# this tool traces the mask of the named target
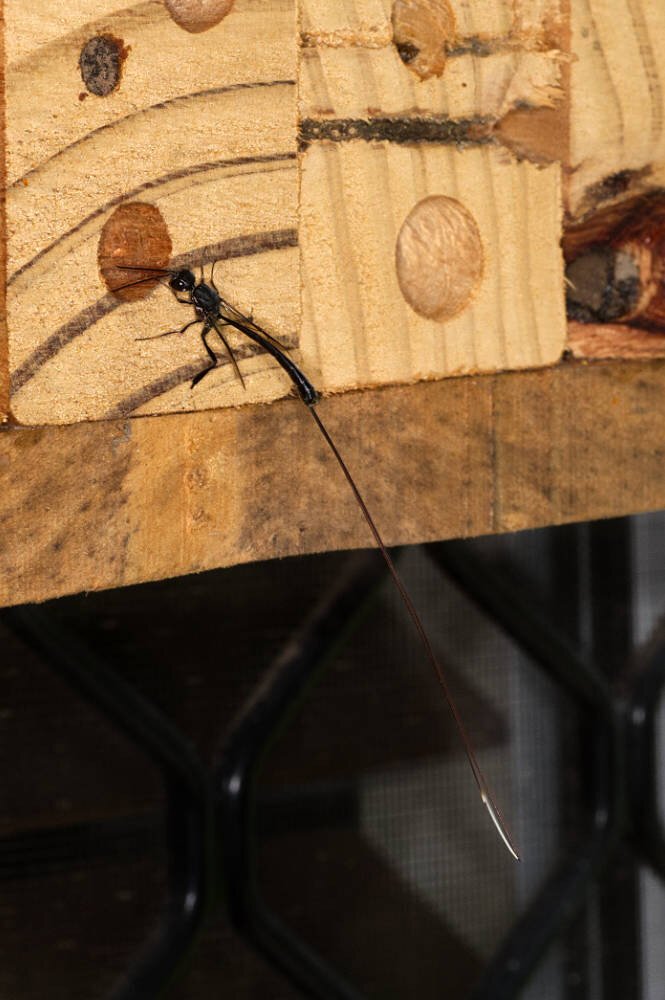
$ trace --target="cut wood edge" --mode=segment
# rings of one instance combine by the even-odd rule
[[[0,130],[3,137],[3,146],[0,158],[0,315],[2,319],[0,323],[0,423],[5,423],[9,419],[10,411],[9,348],[6,318],[7,260],[7,225],[6,202],[7,179],[5,138],[6,134],[6,100],[4,74],[6,61],[5,38],[4,2],[0,0]]]
[[[589,324],[572,321],[568,323],[568,348],[575,359],[604,360],[644,360],[665,358],[665,333],[656,333],[633,326],[621,324]]]

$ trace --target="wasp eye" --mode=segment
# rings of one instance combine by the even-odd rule
[[[191,271],[184,269],[175,273],[171,278],[169,282],[171,288],[175,291],[190,291],[194,288],[196,283],[194,276]]]

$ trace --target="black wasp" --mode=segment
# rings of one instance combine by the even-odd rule
[[[193,377],[192,388],[219,365],[218,357],[208,342],[208,336],[213,332],[217,334],[228,354],[237,376],[244,388],[245,382],[232,349],[223,331],[224,326],[235,328],[259,345],[274,358],[287,374],[295,386],[302,401],[309,407],[318,403],[319,396],[312,384],[288,355],[284,346],[250,317],[245,316],[223,298],[214,282],[214,266],[213,262],[209,284],[204,279],[202,270],[198,283],[191,269],[176,270],[125,265],[115,265],[122,270],[152,271],[151,276],[116,287],[113,291],[118,291],[134,285],[150,281],[159,276],[165,277],[178,302],[192,306],[196,313],[196,318],[186,323],[180,329],[156,335],[160,337],[183,333],[192,326],[202,324],[201,339],[211,363]],[[156,339],[151,337],[139,339]]]
[[[214,282],[214,263],[209,284],[204,280],[203,271],[198,282],[190,269],[169,269],[124,265],[114,265],[120,269],[151,272],[150,276],[144,277],[115,288],[114,291],[158,279],[168,280],[168,285],[178,301],[194,308],[196,316],[179,329],[141,339],[149,339],[183,333],[192,326],[201,324],[201,338],[211,363],[193,377],[192,388],[218,366],[218,358],[207,339],[210,333],[216,332],[229,355],[236,374],[244,386],[244,380],[232,350],[223,331],[225,327],[235,328],[259,345],[276,360],[292,381],[341,469],[378,547],[422,643],[426,655],[432,666],[451,712],[481,797],[500,836],[515,859],[518,855],[477,760],[467,731],[448,686],[445,676],[418,613],[361,494],[330,434],[314,407],[320,398],[312,384],[285,352],[285,347],[264,329],[236,309],[221,296]]]

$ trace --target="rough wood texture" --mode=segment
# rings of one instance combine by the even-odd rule
[[[614,202],[568,229],[565,240],[567,295],[569,316],[579,322],[569,322],[568,347],[576,358],[665,358],[665,190],[661,188]]]
[[[44,599],[65,592],[122,585],[234,563],[371,543],[368,532],[302,404],[292,401],[261,407],[53,428],[9,430],[0,435],[2,549],[0,553],[0,603]],[[662,429],[665,424],[665,365],[636,363],[608,365],[570,364],[542,371],[467,378],[337,397],[321,403],[321,412],[347,458],[388,542],[401,543],[510,530],[657,508],[665,496]]]
[[[599,203],[619,194],[625,185],[648,185],[661,180],[665,163],[665,62],[663,55],[665,32],[665,5],[647,0],[589,0],[581,2],[571,2],[571,50],[574,57],[571,64],[570,165],[571,169],[567,191],[569,213],[575,218],[594,209]]]
[[[250,389],[244,395],[228,364],[193,396],[188,383],[206,358],[197,333],[139,344],[135,339],[182,326],[193,315],[161,287],[144,301],[119,307],[102,281],[97,264],[97,245],[103,226],[119,203],[145,200],[157,206],[167,222],[175,259],[190,264],[222,258],[217,275],[230,299],[289,341],[298,330],[299,294],[296,223],[297,189],[295,108],[296,38],[294,0],[240,0],[222,22],[209,31],[194,35],[177,26],[161,3],[143,2],[126,8],[113,0],[78,0],[63,6],[44,0],[26,6],[21,0],[6,0],[8,58],[7,121],[9,297],[8,320],[13,387],[12,410],[17,421],[33,424],[98,419],[117,413],[188,409],[269,399],[285,394],[284,382],[264,357],[244,361]],[[119,87],[106,98],[87,93],[77,64],[82,45],[102,32],[121,39],[127,52]]]
[[[562,99],[560,54],[547,34],[544,14],[526,28],[510,3],[447,3],[441,38],[455,25],[444,69],[424,80],[404,63],[393,40],[392,2],[330,4],[322,0],[303,0],[300,114],[306,144],[302,160],[301,229],[303,300],[302,354],[315,358],[323,386],[335,390],[463,373],[533,366],[555,362],[562,353],[565,335],[559,242],[561,218],[560,163],[546,168],[517,160],[504,149],[489,145],[493,124],[518,106],[549,107]],[[411,212],[437,196],[453,197],[473,217],[480,233],[483,277],[463,308],[452,317],[427,318],[406,302],[396,275],[395,252],[402,225]],[[430,14],[441,5],[427,2],[398,5],[424,11],[423,45],[432,26]],[[467,244],[463,241],[452,256],[465,272]],[[440,264],[433,251],[432,272]],[[422,240],[423,256],[431,244]]]
[[[568,347],[574,357],[580,359],[634,359],[645,360],[653,358],[665,358],[665,334],[646,331],[626,324],[615,324],[607,323],[599,324],[571,322],[568,328]]]
[[[8,315],[13,417],[23,424],[59,423],[268,401],[288,393],[288,383],[272,362],[232,334],[248,389],[242,389],[226,356],[217,371],[191,393],[190,377],[207,363],[197,332],[139,344],[137,339],[180,327],[192,316],[162,288],[138,303],[118,303],[101,280],[97,262],[99,234],[120,202],[149,201],[162,212],[178,264],[220,261],[217,276],[226,297],[285,341],[319,389],[325,392],[551,363],[560,358],[565,338],[560,254],[561,166],[520,162],[492,139],[492,126],[517,108],[550,109],[562,102],[562,58],[551,28],[559,7],[553,1],[521,14],[509,0],[449,4],[448,58],[423,81],[393,41],[393,0],[335,5],[308,0],[301,9],[301,59],[297,60],[296,0],[242,0],[221,6],[211,30],[180,29],[161,2],[143,2],[119,9],[116,0],[76,0],[60,10],[49,0],[6,0],[8,45],[7,118],[9,298]],[[400,291],[394,262],[401,224],[414,208],[430,195],[456,198],[477,221],[483,277],[458,316],[427,319],[411,308]],[[110,46],[120,83],[106,95],[104,72],[87,93],[77,64],[83,50],[92,76],[102,48]],[[442,0],[401,1],[401,10],[436,9]],[[183,25],[199,6],[170,0]],[[415,18],[412,38],[429,42],[430,26]]]
[[[541,169],[527,163],[511,164],[495,149],[418,148],[353,142],[342,145],[318,146],[308,151],[303,164],[301,237],[304,290],[302,345],[304,354],[316,356],[324,387],[337,390],[355,385],[368,386],[455,374],[551,364],[563,353],[565,333],[561,256],[557,234],[560,221],[559,167]],[[443,323],[417,314],[407,303],[400,290],[395,267],[395,248],[401,227],[413,207],[431,195],[451,194],[471,213],[480,231],[484,258],[483,276],[465,309]]]

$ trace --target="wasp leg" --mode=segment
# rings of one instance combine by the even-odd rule
[[[167,331],[159,334],[147,337],[135,338],[136,341],[145,341],[183,333],[192,326],[202,322],[200,319],[196,319],[187,323],[179,329]]]
[[[212,364],[200,372],[192,379],[191,386],[192,388],[198,384],[204,377],[217,367],[218,363],[218,359],[216,354],[207,342],[206,338],[212,327],[206,323],[201,333],[201,339],[206,351],[212,362]]]
[[[193,304],[191,298],[185,298],[179,297],[176,290],[170,287],[169,284],[169,288],[173,295],[176,300],[180,303],[192,306]]]
[[[245,382],[232,349],[226,338],[222,332],[221,327],[230,325],[222,320],[215,320],[214,325],[215,329],[223,344],[231,360],[236,375],[245,390],[246,387]]]

